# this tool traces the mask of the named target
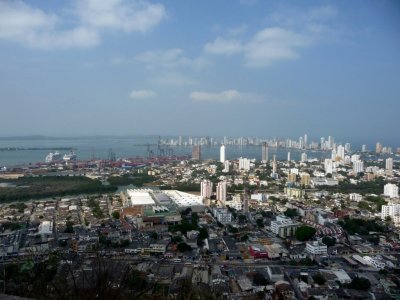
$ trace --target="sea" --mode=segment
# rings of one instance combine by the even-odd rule
[[[111,149],[117,158],[126,158],[147,157],[150,149],[156,155],[158,146],[159,136],[147,135],[139,135],[137,136],[104,136],[82,137],[44,137],[40,136],[0,138],[0,167],[20,166],[45,162],[46,155],[51,152],[58,151],[63,155],[69,152],[66,148],[73,148],[79,160],[108,159]],[[269,159],[275,154],[278,160],[287,160],[287,152],[291,152],[291,160],[300,160],[301,153],[306,152],[309,159],[315,158],[320,159],[326,158],[330,156],[330,152],[314,151],[306,151],[295,149],[274,148],[269,147]],[[236,145],[226,145],[226,159],[231,160],[237,159],[241,157],[261,159],[261,146],[257,145],[240,146]],[[219,145],[201,146],[202,159],[219,159]],[[170,146],[169,154],[177,156],[191,155],[192,150],[192,146]],[[177,139],[177,137],[161,136],[163,140]],[[14,150],[3,150],[7,148],[14,148]],[[165,150],[167,146],[161,145]]]

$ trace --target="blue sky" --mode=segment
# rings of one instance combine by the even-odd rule
[[[232,0],[220,1],[139,1],[109,0],[43,1],[0,1],[0,99],[1,103],[0,136],[39,134],[45,135],[172,134],[180,135],[281,136],[296,137],[305,133],[316,139],[320,136],[333,135],[344,140],[395,141],[398,136],[400,98],[400,5],[398,1],[283,1]]]

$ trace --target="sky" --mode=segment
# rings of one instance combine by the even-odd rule
[[[395,141],[399,138],[400,84],[400,2],[395,0],[313,1],[224,0],[218,1],[192,1],[80,0],[72,1],[38,0],[32,1],[0,0],[0,136],[37,135],[132,135],[136,134],[285,137],[297,137],[305,133],[314,138],[331,135],[346,140],[366,140]]]

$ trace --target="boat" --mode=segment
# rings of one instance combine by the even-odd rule
[[[72,151],[70,153],[66,154],[63,156],[63,160],[66,162],[71,161],[73,161],[77,159],[77,155]]]
[[[61,160],[61,155],[57,150],[55,153],[51,152],[46,156],[45,161],[46,163],[50,163],[55,162]]]

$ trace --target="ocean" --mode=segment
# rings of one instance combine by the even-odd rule
[[[14,166],[32,164],[45,161],[46,154],[58,150],[63,155],[69,151],[59,149],[64,148],[74,148],[79,160],[102,159],[107,159],[111,148],[117,158],[125,158],[148,157],[148,143],[151,150],[156,154],[157,150],[158,136],[144,136],[119,137],[118,136],[96,137],[70,137],[66,138],[46,137],[26,137],[0,138],[0,149],[5,148],[17,148],[21,149],[36,148],[27,150],[0,151],[0,166]],[[261,159],[261,146],[240,146],[226,145],[226,159],[231,160],[243,157]],[[291,160],[300,160],[300,156],[303,151],[294,149],[270,148],[269,149],[269,157],[276,155],[278,160],[286,160],[288,151],[291,151]],[[202,146],[201,150],[203,159],[219,159],[219,146]],[[187,155],[191,155],[192,150],[192,146],[171,146],[174,155],[178,156]],[[315,158],[319,159],[329,157],[331,152],[310,151],[306,151],[308,158]],[[172,138],[177,139],[177,137],[164,137],[162,139],[167,140]]]

